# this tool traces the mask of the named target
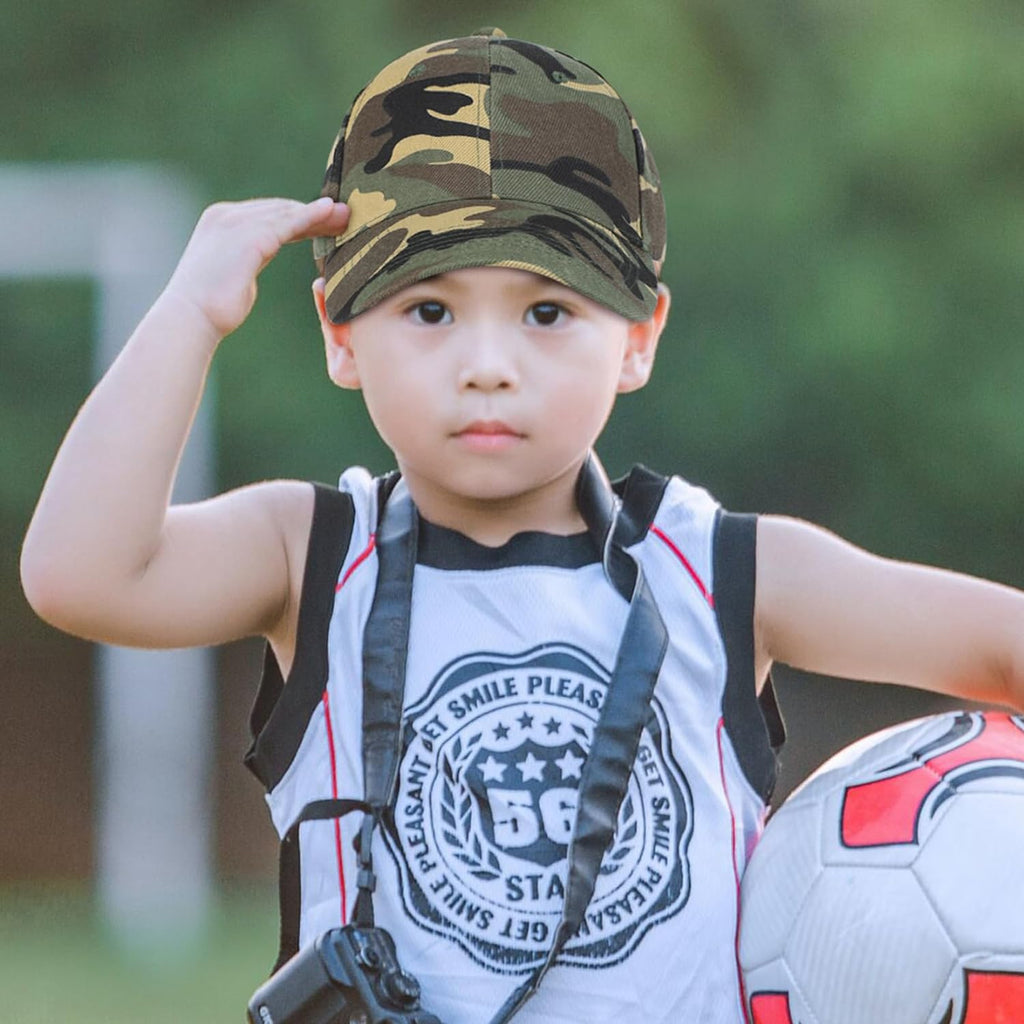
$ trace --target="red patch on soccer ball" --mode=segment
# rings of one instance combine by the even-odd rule
[[[1019,1024],[1024,1012],[1024,975],[1015,973],[987,973],[968,970],[966,974],[966,993],[964,1011],[960,1024]]]
[[[763,992],[755,994],[751,997],[751,1008],[753,1016],[753,1024],[793,1024],[790,1012],[788,993]],[[970,1024],[980,1024],[973,1020]]]
[[[989,761],[1014,761],[1024,767],[1021,755],[1021,728],[1008,714],[989,713],[982,717],[982,730],[974,736],[955,742],[950,748],[895,775],[849,787],[844,796],[841,823],[842,842],[849,847],[864,847],[915,843],[917,839],[917,829],[922,808],[929,795],[951,773],[967,765]]]

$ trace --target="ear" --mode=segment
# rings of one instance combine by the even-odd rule
[[[325,305],[325,282],[323,278],[317,278],[312,285],[314,303],[319,320],[324,341],[328,376],[339,387],[350,389],[359,389],[361,384],[350,342],[351,331],[349,323],[335,324],[327,316]]]
[[[659,283],[656,307],[650,318],[644,321],[630,323],[626,348],[624,352],[618,387],[618,393],[628,393],[642,388],[648,381],[652,371],[658,343],[666,322],[671,302],[670,293],[666,285]]]

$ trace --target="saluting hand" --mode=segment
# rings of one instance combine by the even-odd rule
[[[219,338],[224,336],[243,324],[256,300],[258,275],[285,244],[322,235],[340,234],[348,223],[349,209],[345,204],[324,197],[308,203],[282,198],[267,198],[236,202],[221,202],[208,207],[201,216],[164,294],[195,307]]]

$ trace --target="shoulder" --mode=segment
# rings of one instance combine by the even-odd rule
[[[286,674],[293,658],[304,591],[309,585],[308,577],[317,560],[326,535],[340,531],[347,535],[352,521],[351,502],[335,488],[323,484],[294,480],[279,480],[259,484],[247,489],[280,539],[284,552],[287,576],[287,595],[279,616],[265,634]]]
[[[716,520],[721,511],[722,507],[718,500],[705,488],[689,481],[678,475],[674,475],[666,479],[663,499],[658,514],[658,521],[666,525],[670,523],[683,527],[700,530],[713,529]]]
[[[335,547],[340,539],[346,547],[357,527],[368,533],[373,531],[375,521],[379,481],[360,466],[345,470],[336,486],[317,482],[282,480],[256,486],[268,515],[274,519],[287,548],[293,585],[296,595],[300,592],[307,563],[316,556],[318,548],[329,538],[333,538]]]
[[[716,499],[704,488],[690,482],[678,474],[666,475],[642,465],[637,465],[625,476],[612,485],[622,500],[624,513],[635,525],[637,531],[642,532],[656,523],[662,529],[672,525],[697,527],[712,522],[720,506]]]
[[[377,497],[380,481],[362,467],[352,467],[343,473],[337,485],[281,480],[270,485],[266,500],[272,506],[287,548],[289,571],[289,607],[282,624],[285,637],[294,642],[299,610],[309,596],[311,589],[322,585],[322,579],[336,573],[354,546],[363,546],[373,534],[376,524]]]
[[[278,618],[267,631],[266,635],[276,647],[288,647],[287,636],[294,636],[294,626],[297,616],[306,554],[315,507],[315,486],[309,482],[294,480],[275,480],[255,484],[238,492],[268,524],[269,530],[278,537],[283,552],[287,577],[285,601]]]
[[[635,536],[650,535],[673,550],[678,557],[686,559],[705,581],[711,582],[717,550],[723,540],[722,521],[731,516],[708,490],[678,475],[664,476],[639,466],[628,477],[622,490],[625,513],[638,527]]]

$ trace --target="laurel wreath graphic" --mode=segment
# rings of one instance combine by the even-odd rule
[[[502,877],[502,863],[493,850],[485,849],[478,833],[474,828],[473,796],[463,781],[464,771],[471,762],[482,739],[482,731],[464,741],[459,736],[443,757],[441,767],[443,777],[441,795],[442,834],[454,849],[454,856],[468,867],[471,875],[483,881],[490,881]]]

